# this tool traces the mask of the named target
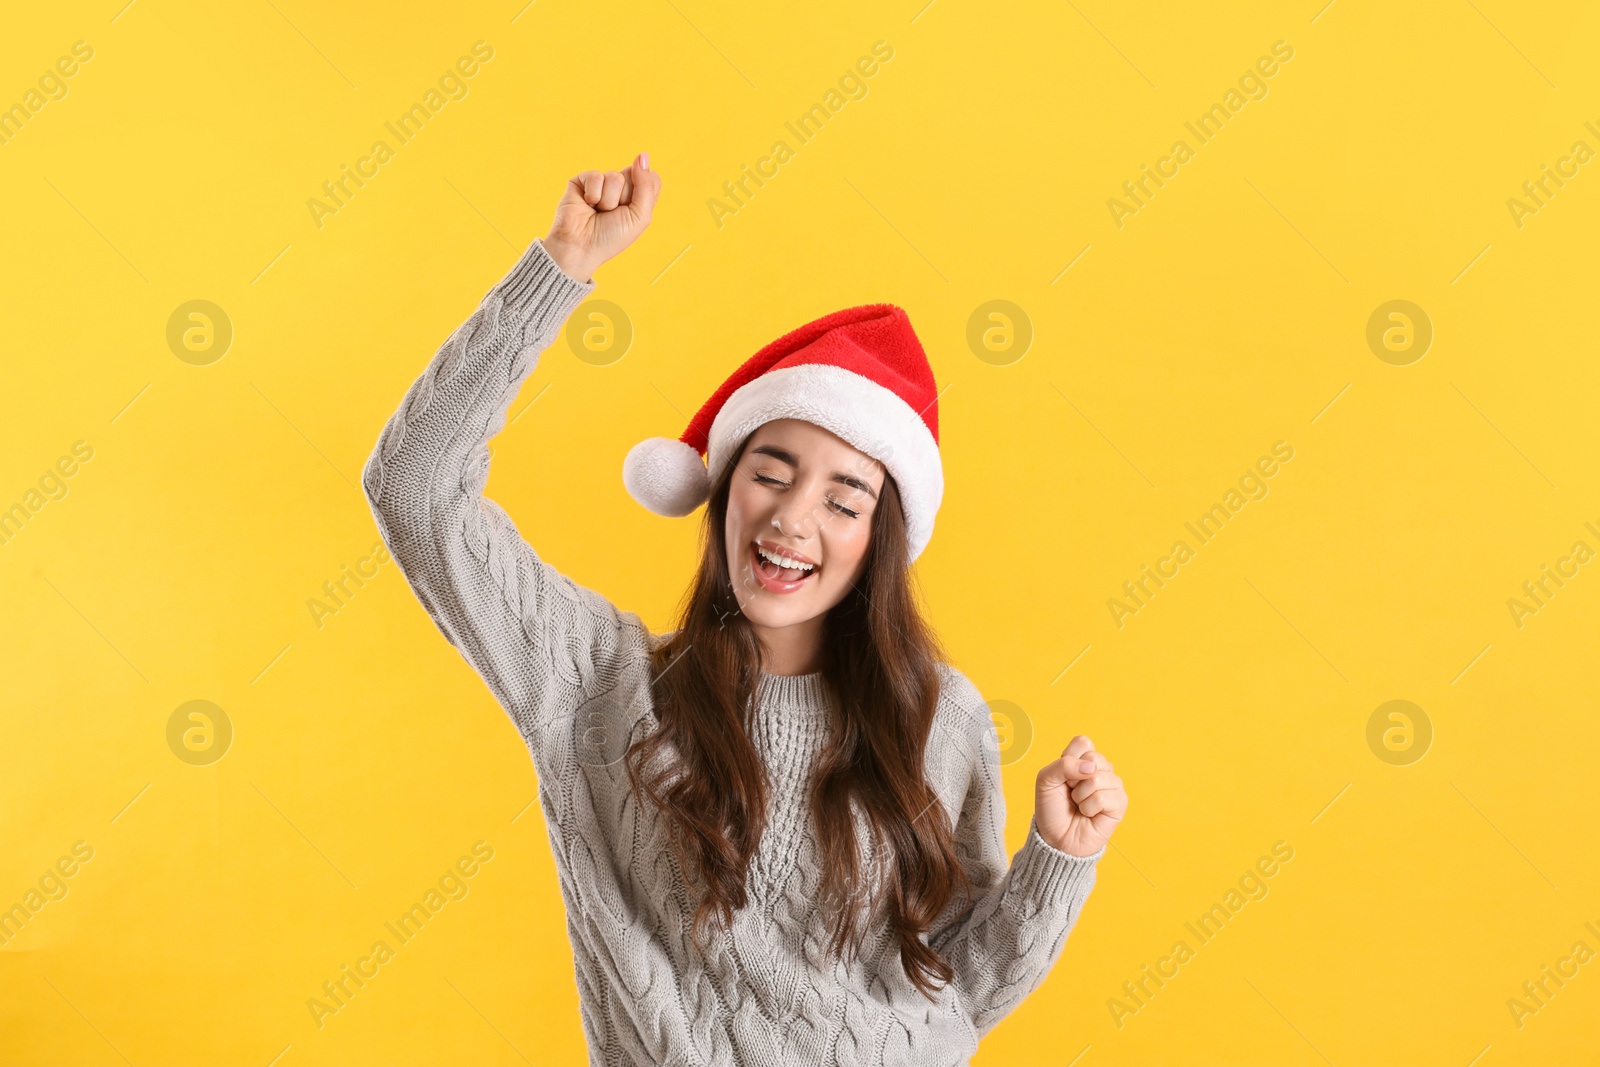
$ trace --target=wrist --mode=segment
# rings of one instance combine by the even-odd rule
[[[591,262],[573,247],[558,240],[547,237],[540,239],[546,251],[562,271],[574,280],[584,284],[591,283],[594,269],[598,265]]]
[[[1075,851],[1065,846],[1065,842],[1055,842],[1047,837],[1035,827],[1034,835],[1050,854],[1074,861],[1097,862],[1103,856],[1107,846],[1103,844],[1098,848],[1089,852]]]
[[[1085,858],[1100,850],[1094,849],[1087,852],[1081,851],[1084,843],[1071,840],[1071,835],[1067,832],[1049,832],[1035,816],[1034,829],[1042,842],[1058,852],[1078,858]]]

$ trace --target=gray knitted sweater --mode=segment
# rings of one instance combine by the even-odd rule
[[[748,874],[749,903],[702,954],[690,938],[693,903],[669,850],[666,820],[632,797],[622,756],[632,739],[654,728],[647,655],[663,638],[595,592],[577,585],[536,554],[500,507],[484,497],[489,439],[504,427],[509,405],[574,308],[596,287],[564,274],[537,239],[433,357],[382,432],[362,479],[383,539],[422,605],[507,711],[531,751],[574,952],[582,1021],[593,1065],[965,1065],[982,1037],[1045,979],[1090,891],[1103,850],[1081,859],[1052,848],[1031,824],[1027,841],[1008,864],[998,750],[988,709],[970,680],[941,664],[941,697],[926,757],[927,771],[956,830],[959,854],[975,885],[975,900],[957,895],[927,939],[953,966],[956,978],[930,1003],[906,978],[892,932],[880,921],[853,963],[825,956],[829,930],[817,906],[818,854],[805,800],[809,772],[831,728],[822,674],[761,676],[751,735],[772,776],[770,820]],[[869,880],[878,871],[869,850],[863,857]]]

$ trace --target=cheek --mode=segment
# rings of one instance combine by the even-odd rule
[[[729,496],[726,511],[725,528],[730,544],[741,529],[747,528],[748,503],[743,492],[736,488]]]
[[[731,570],[736,571],[742,562],[743,553],[754,533],[751,517],[751,503],[746,492],[743,499],[737,487],[729,496],[724,525],[724,536]]]
[[[724,538],[726,552],[730,569],[737,567],[739,554],[744,542],[739,533],[739,522],[730,509],[725,525]]]
[[[831,565],[836,565],[836,573],[854,578],[866,557],[870,536],[870,516],[864,515],[854,520],[847,520],[851,525],[849,529],[842,528],[830,531],[835,534],[828,542],[826,561]]]

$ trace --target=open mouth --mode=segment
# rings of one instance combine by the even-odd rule
[[[771,561],[758,544],[752,543],[750,550],[751,566],[758,580],[768,591],[784,593],[796,591],[815,579],[820,570],[820,565],[812,565],[809,570],[802,567],[785,567]]]

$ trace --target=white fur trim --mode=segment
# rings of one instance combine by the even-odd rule
[[[689,514],[709,497],[710,483],[706,468],[698,450],[679,440],[656,436],[639,442],[626,455],[623,466],[623,480],[631,496],[652,512],[666,517],[679,517]]]
[[[766,422],[782,418],[796,418],[823,427],[884,465],[897,481],[906,517],[909,558],[915,561],[929,541],[944,491],[939,447],[921,416],[896,393],[862,375],[832,364],[799,364],[767,372],[736,390],[722,405],[710,429],[707,477],[714,482],[743,437]]]

